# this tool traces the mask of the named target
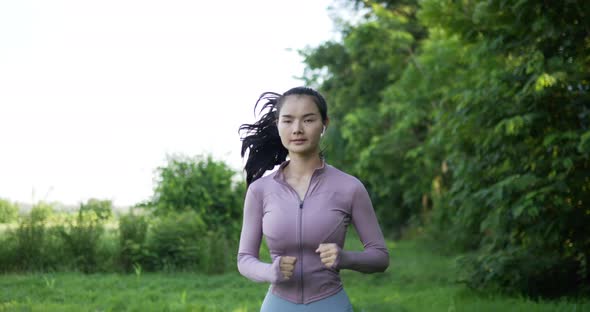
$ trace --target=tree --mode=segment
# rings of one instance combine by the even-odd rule
[[[579,290],[590,283],[588,264],[590,260],[590,212],[587,207],[590,199],[590,19],[586,16],[590,9],[590,2],[573,0],[565,3],[497,0],[461,2],[457,1],[425,0],[418,4],[407,1],[352,1],[370,11],[360,23],[343,27],[342,42],[330,42],[304,52],[308,66],[306,78],[326,93],[336,120],[328,133],[328,156],[334,151],[336,164],[352,169],[367,185],[374,198],[379,219],[390,231],[409,222],[426,227],[430,234],[447,245],[471,253],[460,262],[465,281],[477,288],[494,287],[537,295],[557,295]]]
[[[402,153],[381,155],[373,148],[385,129],[391,127],[393,120],[383,114],[382,104],[384,92],[388,86],[395,84],[402,76],[404,71],[411,63],[421,40],[426,36],[425,30],[416,20],[417,1],[403,1],[398,3],[391,3],[388,8],[378,3],[365,3],[370,9],[359,24],[342,24],[342,42],[327,42],[316,48],[301,51],[308,66],[304,74],[307,84],[318,86],[325,95],[328,102],[331,125],[326,136],[325,153],[328,161],[359,177],[365,184],[372,196],[376,210],[385,231],[396,238],[412,216],[412,211],[421,207],[406,201],[398,179],[392,178],[398,175],[403,168],[390,166],[392,162],[398,164],[404,164]]]
[[[437,214],[445,216],[439,225],[459,234],[461,245],[478,251],[475,256],[465,258],[467,281],[474,287],[497,285],[505,289],[514,289],[537,295],[559,295],[588,284],[590,277],[587,268],[590,257],[590,233],[586,230],[590,222],[590,215],[584,205],[590,200],[589,183],[590,170],[589,153],[582,147],[589,125],[590,97],[589,20],[585,14],[590,11],[590,5],[585,1],[570,1],[566,3],[527,1],[479,1],[463,4],[430,0],[423,2],[419,17],[429,29],[441,29],[449,36],[456,36],[469,52],[464,58],[465,64],[446,82],[449,92],[437,115],[439,120],[432,132],[432,142],[443,142],[451,177],[448,191]]]
[[[211,156],[190,158],[182,156],[169,157],[167,165],[157,169],[158,176],[153,198],[149,205],[155,215],[164,215],[175,212],[190,211],[195,211],[210,228],[236,228],[241,218],[242,204],[246,185],[242,182],[236,184],[233,179],[236,173],[223,162],[213,160]]]

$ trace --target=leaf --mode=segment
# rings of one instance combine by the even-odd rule
[[[580,153],[583,153],[587,155],[587,156],[590,155],[590,130],[588,131],[587,131],[581,135],[577,148]]]

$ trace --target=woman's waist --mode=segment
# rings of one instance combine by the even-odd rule
[[[301,275],[293,275],[289,280],[271,285],[273,293],[290,301],[296,303],[309,303],[329,296],[337,292],[343,288],[343,285],[338,273],[326,269],[318,271],[305,273]]]

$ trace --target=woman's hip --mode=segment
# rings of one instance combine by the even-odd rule
[[[275,295],[269,290],[266,295],[262,304],[260,312],[352,312],[353,310],[348,296],[343,287],[340,291],[328,297],[306,304],[297,304],[282,298]]]

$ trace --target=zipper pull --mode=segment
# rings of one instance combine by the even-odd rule
[[[303,201],[301,201],[299,207],[301,210],[303,207]]]

